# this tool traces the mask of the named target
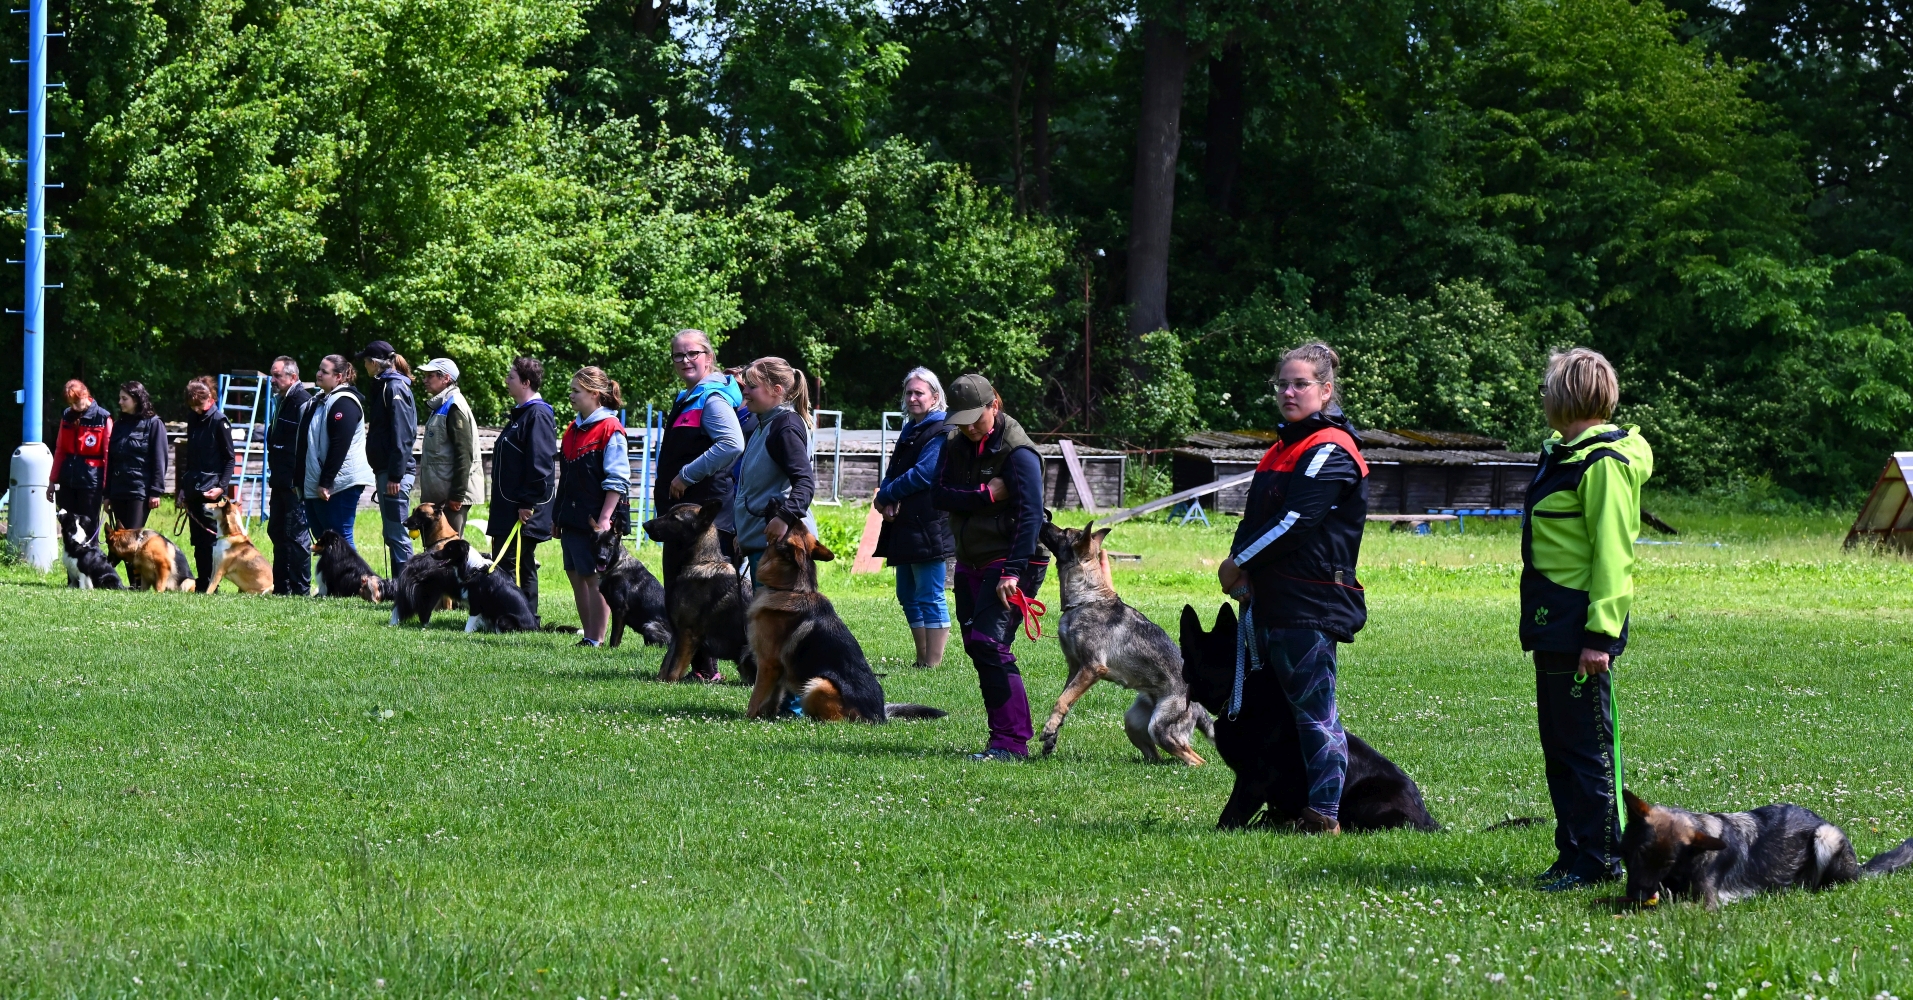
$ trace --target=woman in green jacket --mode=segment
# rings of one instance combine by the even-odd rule
[[[1653,453],[1635,426],[1620,427],[1608,422],[1619,398],[1614,367],[1599,353],[1578,347],[1551,357],[1543,390],[1543,405],[1554,434],[1543,446],[1543,457],[1527,495],[1523,523],[1520,633],[1523,649],[1533,653],[1536,671],[1537,708],[1546,777],[1556,817],[1557,860],[1538,880],[1546,891],[1559,891],[1621,878],[1617,761],[1609,672],[1626,645],[1628,617],[1633,598],[1633,544],[1639,530],[1640,492],[1652,472]]]

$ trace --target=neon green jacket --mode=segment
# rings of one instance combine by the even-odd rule
[[[1634,543],[1639,531],[1640,491],[1653,472],[1653,451],[1634,425],[1600,424],[1565,442],[1558,433],[1543,444],[1543,460],[1529,489],[1523,523],[1522,648],[1569,652],[1591,647],[1617,655],[1625,648],[1628,617],[1633,598]]]

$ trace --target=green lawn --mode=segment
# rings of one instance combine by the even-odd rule
[[[1446,831],[1320,838],[1212,829],[1232,776],[1225,767],[1144,766],[1121,732],[1122,691],[1099,687],[1079,705],[1052,760],[977,766],[961,759],[983,741],[982,706],[961,653],[936,672],[911,671],[909,636],[882,577],[828,573],[825,586],[883,671],[891,697],[950,708],[949,719],[875,727],[743,722],[744,688],[658,684],[656,649],[578,650],[567,635],[466,636],[460,618],[396,630],[362,601],[72,592],[17,567],[0,570],[6,655],[0,680],[0,995],[260,997],[537,995],[557,997],[1571,996],[1854,997],[1913,993],[1904,911],[1913,910],[1913,874],[1824,893],[1755,899],[1712,914],[1685,904],[1623,915],[1591,893],[1548,897],[1527,887],[1552,856],[1549,828],[1480,832],[1508,815],[1548,815],[1532,713],[1532,680],[1512,635],[1519,545],[1511,525],[1471,525],[1466,535],[1370,532],[1364,569],[1372,623],[1341,660],[1345,721],[1417,778]],[[1650,797],[1706,810],[1794,800],[1843,825],[1865,856],[1913,833],[1908,636],[1913,636],[1912,575],[1902,560],[1842,552],[1840,518],[1730,516],[1669,500],[1649,505],[1686,530],[1679,545],[1644,546],[1633,643],[1618,680],[1630,784]],[[1210,529],[1125,524],[1110,545],[1146,557],[1117,571],[1120,588],[1170,628],[1186,599],[1214,615],[1212,568],[1233,523]],[[1018,640],[1039,722],[1064,681],[1058,648]],[[544,549],[546,617],[575,621],[554,546]]]

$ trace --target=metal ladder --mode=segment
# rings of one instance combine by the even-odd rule
[[[263,429],[268,419],[271,397],[269,376],[256,372],[237,372],[219,376],[219,407],[230,423],[235,455],[233,483],[234,499],[240,503],[242,523],[265,516],[268,455]],[[258,473],[249,471],[255,456],[259,464]]]

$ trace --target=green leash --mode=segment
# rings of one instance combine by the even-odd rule
[[[1619,719],[1616,681],[1615,658],[1610,656],[1608,673],[1610,681],[1610,707],[1612,742],[1616,787],[1617,835],[1626,827],[1626,812],[1622,794],[1624,787],[1624,765],[1619,737]],[[1577,669],[1574,679],[1577,684],[1585,684],[1591,676]]]

